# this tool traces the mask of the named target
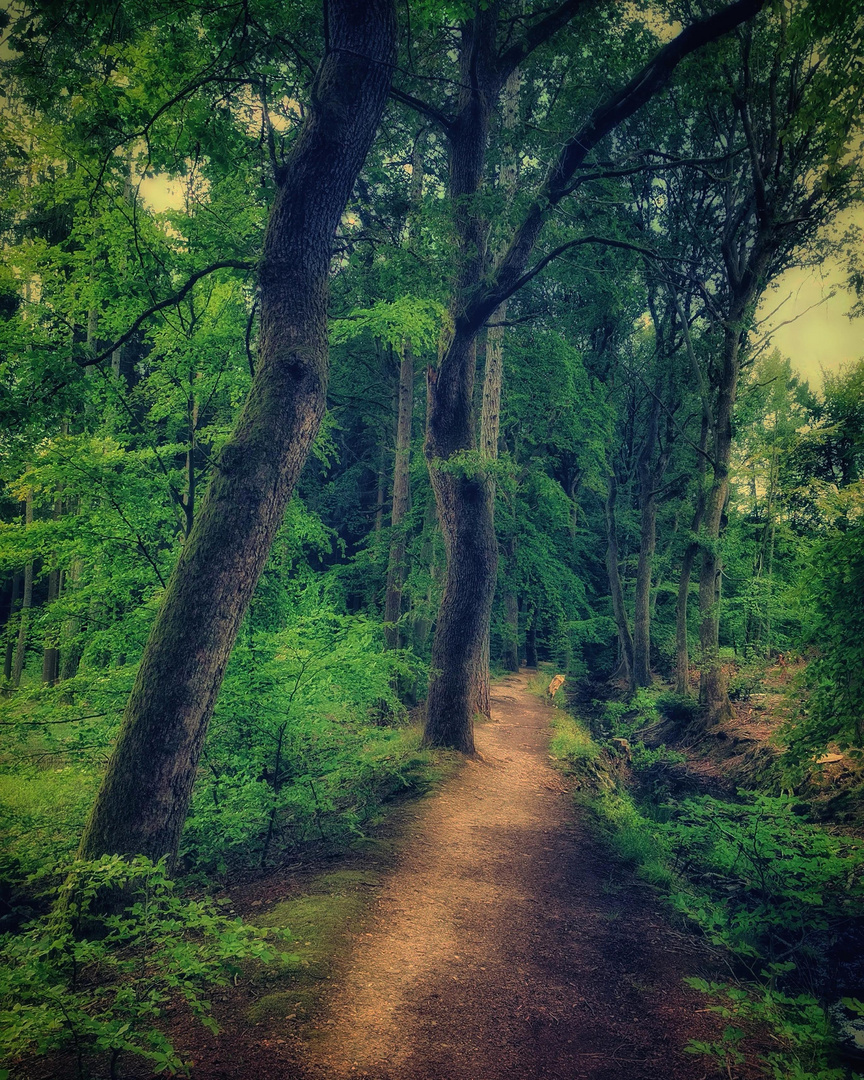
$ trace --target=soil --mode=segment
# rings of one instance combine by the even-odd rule
[[[366,1077],[380,1080],[603,1080],[625,1076],[634,1080],[701,1080],[714,1072],[703,1057],[684,1052],[690,1038],[716,1039],[721,1025],[700,994],[683,985],[685,975],[711,976],[712,959],[696,940],[665,925],[652,892],[614,865],[591,838],[548,754],[550,707],[526,692],[527,674],[520,673],[493,687],[493,721],[477,729],[479,755],[427,803],[412,830],[415,835],[384,884],[365,929],[341,969],[323,1017],[302,1048],[299,1074],[308,1080]]]
[[[683,984],[685,976],[723,979],[718,959],[698,938],[670,927],[654,892],[613,861],[592,837],[583,811],[573,804],[566,778],[551,765],[548,752],[552,707],[527,691],[528,673],[519,673],[492,687],[492,722],[480,725],[475,735],[479,753],[427,798],[403,810],[395,857],[385,859],[386,872],[362,879],[363,856],[331,868],[363,892],[363,911],[350,915],[342,952],[320,975],[316,1001],[294,1002],[290,991],[272,996],[281,1005],[266,1015],[242,984],[213,1009],[224,1029],[216,1038],[185,1026],[174,1033],[195,1060],[192,1080],[348,1080],[619,1080],[712,1080],[720,1074],[706,1057],[685,1052],[688,1041],[719,1039],[724,1022],[709,1010],[707,998]],[[304,890],[288,877],[248,883],[233,892],[237,910],[251,915]],[[737,1068],[740,1080],[762,1074],[748,1065]]]

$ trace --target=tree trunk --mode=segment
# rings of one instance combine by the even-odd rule
[[[526,630],[526,667],[531,668],[536,668],[538,659],[537,654],[537,617],[538,613],[535,607],[530,613]]]
[[[32,606],[34,565],[31,561],[25,567],[22,599],[17,640],[12,668],[12,684],[15,688],[19,687],[24,665],[29,618]],[[33,520],[33,493],[31,488],[27,494],[25,506],[25,525],[31,525]]]
[[[6,628],[6,642],[3,673],[4,682],[8,683],[11,678],[15,644],[16,616],[18,612],[21,593],[22,574],[16,571],[12,577],[9,613]]]
[[[64,623],[61,642],[60,681],[66,681],[76,676],[82,651],[78,639],[81,628],[81,619],[76,615],[69,615]],[[80,582],[82,570],[81,560],[76,558],[72,563],[66,577],[66,592],[74,594]]]
[[[391,517],[391,537],[386,588],[384,614],[386,647],[390,649],[400,648],[400,635],[398,624],[402,607],[402,593],[405,576],[406,539],[403,522],[408,509],[410,496],[409,477],[414,381],[414,361],[410,341],[403,342],[401,357],[398,396],[398,414],[393,483],[393,493]]]
[[[60,656],[59,643],[56,638],[52,636],[46,641],[43,650],[42,684],[47,685],[55,685],[58,681]],[[49,571],[46,604],[48,608],[59,598],[61,586],[61,572],[58,566]],[[62,514],[62,503],[59,499],[55,501],[53,514],[54,520],[59,520]]]
[[[690,696],[689,648],[688,635],[688,604],[692,571],[700,546],[697,537],[701,527],[705,509],[705,487],[706,457],[709,429],[707,417],[703,415],[699,446],[701,450],[698,461],[696,498],[690,530],[692,538],[688,544],[683,557],[678,589],[676,607],[676,693],[680,696]]]
[[[219,459],[165,593],[143,655],[115,748],[79,849],[85,859],[111,853],[175,858],[207,727],[233,643],[324,412],[327,374],[327,298],[332,239],[382,114],[389,89],[395,42],[395,6],[392,0],[329,0],[327,7],[328,46],[314,81],[306,116],[285,164],[278,168],[278,188],[265,236],[259,273],[260,327],[258,362],[247,400]]]
[[[474,5],[474,16],[461,26],[460,71],[456,117],[445,122],[450,151],[449,191],[458,246],[458,268],[451,306],[452,340],[428,382],[426,454],[448,557],[447,579],[433,647],[433,673],[427,705],[426,744],[473,750],[471,681],[479,679],[497,568],[497,551],[490,484],[480,462],[474,464],[476,441],[473,419],[473,393],[477,335],[498,306],[524,284],[547,259],[525,272],[550,210],[572,191],[571,178],[598,143],[664,87],[678,63],[687,55],[735,27],[758,11],[764,0],[741,0],[694,24],[664,46],[629,83],[597,106],[581,129],[565,142],[539,194],[535,197],[490,274],[486,259],[487,225],[481,218],[477,198],[483,177],[490,112],[509,72],[496,51],[498,5]],[[568,6],[563,4],[563,23],[555,13],[539,23],[553,33],[569,19]]]
[[[494,487],[478,453],[473,397],[476,363],[476,341],[480,326],[464,323],[465,298],[481,283],[486,267],[487,226],[472,203],[483,178],[490,113],[498,88],[493,74],[496,21],[495,9],[477,10],[474,18],[463,26],[460,66],[459,116],[450,133],[450,193],[459,248],[456,286],[451,303],[453,334],[436,370],[430,370],[427,385],[427,423],[425,451],[447,554],[445,585],[435,633],[424,740],[427,745],[451,747],[466,753],[474,753],[473,722],[488,661],[488,629],[496,581],[498,555],[494,524]],[[465,457],[473,452],[477,460]]]
[[[703,529],[701,535],[702,560],[699,585],[700,635],[700,702],[705,708],[706,721],[710,724],[732,716],[732,711],[719,654],[719,587],[721,568],[719,545],[722,517],[728,494],[732,439],[732,417],[739,371],[740,333],[738,319],[731,319],[724,332],[722,380],[718,390],[716,422],[714,431],[713,482],[707,495]]]
[[[646,437],[639,456],[638,468],[640,488],[640,545],[635,586],[633,639],[633,681],[637,687],[651,686],[650,641],[651,601],[651,589],[654,557],[656,545],[656,491],[665,474],[669,459],[668,444],[666,449],[661,449],[658,460],[652,470],[651,463],[658,437],[658,411],[653,407]]]
[[[627,682],[629,691],[633,692],[635,688],[634,677],[634,645],[628,619],[619,569],[619,556],[616,519],[616,508],[618,484],[613,471],[608,476],[608,493],[605,505],[605,512],[607,536],[606,565],[614,618],[617,627],[621,661],[620,668]]]
[[[477,466],[463,468],[452,460],[462,450],[471,450],[474,430],[471,387],[474,375],[475,339],[455,338],[444,361],[459,365],[458,381],[463,386],[453,396],[451,380],[442,387],[433,370],[429,372],[426,454],[447,556],[445,584],[433,645],[424,742],[428,745],[452,747],[465,753],[474,753],[473,718],[477,697],[477,689],[482,673],[497,572],[498,551],[494,528],[492,486]]]

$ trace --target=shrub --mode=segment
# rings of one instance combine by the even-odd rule
[[[116,855],[98,860],[74,862],[69,868],[55,913],[17,935],[3,938],[0,974],[0,1050],[6,1060],[66,1051],[74,1056],[77,1077],[84,1077],[86,1061],[94,1055],[107,1056],[111,1078],[116,1077],[120,1057],[125,1052],[148,1060],[155,1073],[186,1074],[188,1064],[157,1025],[168,1003],[182,1001],[199,1021],[213,1031],[217,1030],[206,995],[207,987],[226,984],[243,959],[273,962],[279,954],[267,938],[274,933],[249,926],[220,912],[213,899],[192,900],[179,895],[161,860],[157,865],[142,857],[127,861]],[[99,915],[100,897],[118,889],[132,901],[121,914]]]

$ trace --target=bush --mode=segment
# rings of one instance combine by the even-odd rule
[[[680,727],[685,727],[695,720],[699,711],[699,705],[697,700],[689,696],[676,694],[672,692],[667,692],[659,695],[655,703],[657,710],[663,718]]]
[[[273,962],[279,954],[267,939],[273,932],[255,928],[219,912],[217,903],[209,899],[193,900],[179,895],[166,873],[164,860],[155,864],[142,857],[127,861],[116,855],[93,861],[75,861],[68,869],[58,905],[51,918],[39,921],[20,934],[2,939],[0,978],[0,1052],[7,1062],[35,1055],[72,1052],[77,1077],[84,1078],[87,1059],[107,1055],[111,1078],[116,1077],[120,1057],[125,1052],[148,1060],[155,1073],[186,1074],[188,1065],[157,1025],[167,1005],[181,1000],[210,1031],[218,1030],[206,998],[207,987],[227,984],[243,959]],[[116,890],[133,900],[121,914],[99,915],[101,897]]]

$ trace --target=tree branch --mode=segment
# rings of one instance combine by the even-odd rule
[[[255,267],[255,263],[232,259],[227,259],[216,262],[194,273],[179,291],[153,305],[139,316],[125,333],[99,354],[93,357],[80,359],[76,358],[76,362],[81,368],[100,364],[110,357],[112,353],[130,340],[145,321],[153,315],[166,308],[179,304],[189,293],[198,281],[219,269],[228,268],[251,270]]]
[[[449,137],[455,123],[439,110],[411,94],[394,86],[390,91],[390,97],[402,102],[421,114],[432,120],[442,128]]]
[[[498,77],[503,83],[512,71],[522,63],[530,54],[547,41],[570,21],[580,8],[588,6],[589,0],[565,0],[558,7],[528,29],[523,38],[504,51],[498,59]]]
[[[549,212],[566,194],[575,171],[582,166],[591,150],[607,135],[636,112],[667,84],[678,64],[694,51],[726,34],[761,10],[766,0],[737,0],[716,14],[692,24],[666,45],[623,87],[595,109],[581,128],[565,143],[544,184],[519,226],[490,283],[485,286],[475,300],[469,301],[465,317],[473,315],[471,309],[478,305],[477,318],[471,317],[469,321],[481,326],[496,305],[522,285],[526,266]],[[493,306],[479,316],[490,300]]]

